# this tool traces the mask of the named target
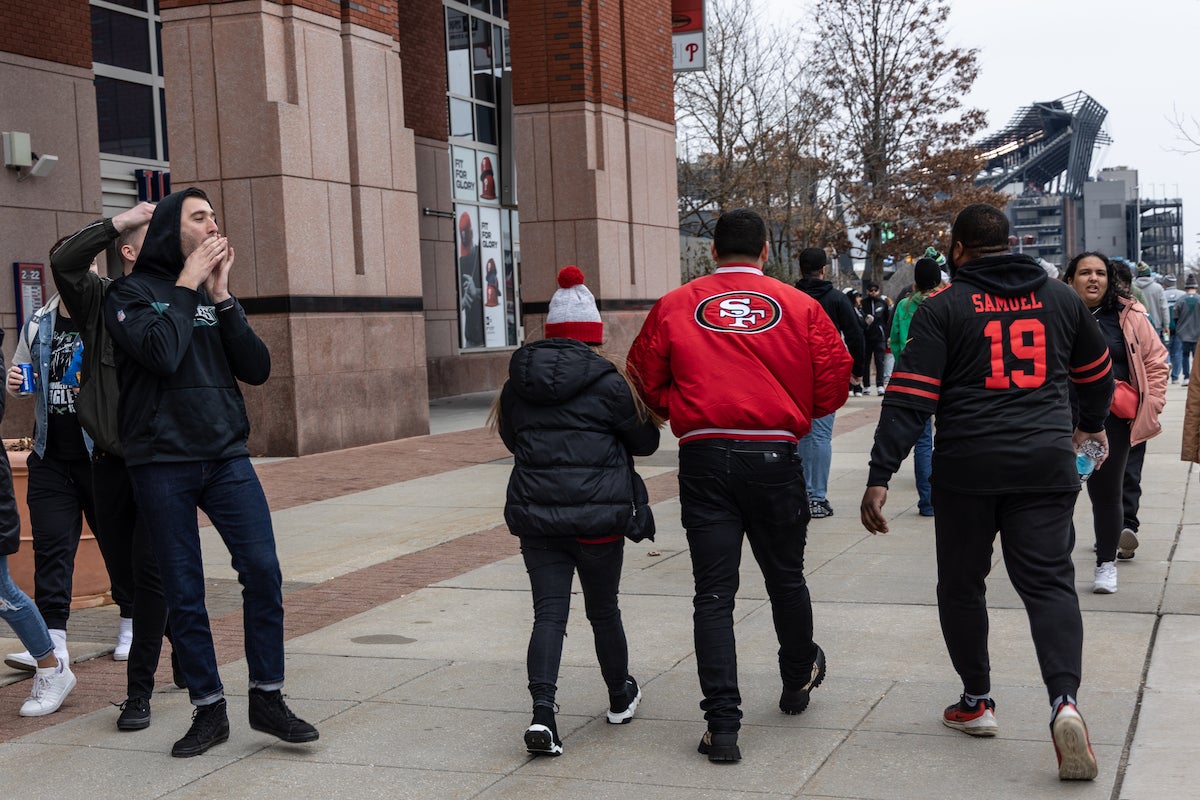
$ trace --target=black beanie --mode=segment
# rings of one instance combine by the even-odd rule
[[[921,258],[914,264],[914,282],[918,291],[925,292],[932,290],[941,282],[941,269],[933,259],[927,258]]]
[[[828,258],[824,249],[815,247],[810,247],[802,250],[798,257],[798,262],[801,274],[805,276],[816,274],[828,264]]]

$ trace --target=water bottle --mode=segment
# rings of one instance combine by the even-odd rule
[[[1081,481],[1086,481],[1094,471],[1098,462],[1105,455],[1105,449],[1100,443],[1094,440],[1087,440],[1078,448],[1076,461],[1078,473]]]

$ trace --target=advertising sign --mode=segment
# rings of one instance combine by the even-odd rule
[[[672,0],[672,32],[674,63],[674,71],[699,71],[705,69],[704,0]]]
[[[38,263],[31,263],[13,262],[15,304],[18,318],[17,325],[18,331],[35,311],[44,305],[46,301],[45,292],[45,265]]]

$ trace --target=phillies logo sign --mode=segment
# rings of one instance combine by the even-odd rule
[[[781,309],[777,301],[766,295],[755,292],[727,292],[707,298],[698,304],[695,314],[696,321],[703,327],[720,332],[747,333],[756,333],[768,330],[778,324],[781,319]]]

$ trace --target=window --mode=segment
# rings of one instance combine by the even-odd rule
[[[511,172],[511,147],[505,122],[512,109],[508,86],[508,33],[506,0],[445,0],[447,69],[447,95],[456,241],[460,347],[465,350],[516,346],[521,342],[518,315],[519,240],[515,193]]]
[[[164,166],[168,157],[161,58],[161,27],[157,0],[91,0],[91,25],[100,151],[104,157],[113,156],[138,163],[154,162],[156,166]]]

